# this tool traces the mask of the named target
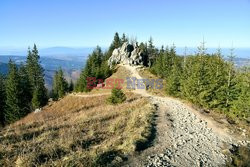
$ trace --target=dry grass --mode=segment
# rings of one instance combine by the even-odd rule
[[[93,97],[85,97],[67,96],[61,100],[50,105],[44,108],[42,112],[29,114],[29,115],[16,123],[7,127],[0,132],[0,166],[14,166],[15,163],[18,166],[46,166],[50,165],[55,166],[105,166],[108,164],[118,164],[124,160],[126,154],[131,154],[137,149],[137,145],[146,142],[151,132],[151,124],[154,111],[154,107],[150,105],[146,99],[131,93],[127,93],[127,102],[114,106],[105,103],[107,96]]]
[[[133,90],[127,89],[126,90],[127,85],[126,78],[131,76],[131,72],[129,70],[122,66],[118,65],[117,64],[116,71],[111,77],[107,78],[110,79],[123,79],[124,81],[124,83],[122,85],[123,91],[127,92],[131,92]],[[91,89],[91,94],[109,93],[111,93],[111,89],[93,89],[92,91]],[[79,93],[82,94],[89,94],[87,93]]]
[[[166,82],[167,81],[163,80],[163,88],[161,89],[154,89],[150,88],[147,90],[150,94],[155,95],[162,97],[165,97],[166,95]],[[148,68],[142,68],[138,71],[141,77],[142,75],[142,78],[153,79],[158,79],[160,78],[156,76],[150,72]]]

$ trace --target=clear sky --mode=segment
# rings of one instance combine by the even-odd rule
[[[147,41],[151,35],[156,45],[170,45],[174,42],[176,46],[183,47],[181,46],[195,47],[202,41],[203,35],[208,47],[231,47],[232,43],[236,47],[250,47],[250,0],[105,0],[13,0],[0,0],[0,47],[26,48],[34,43],[41,47],[66,46],[73,47],[104,46],[108,46],[112,40],[113,36],[116,31],[120,33],[124,32],[131,37],[135,37],[140,41]]]

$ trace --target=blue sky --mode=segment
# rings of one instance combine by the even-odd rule
[[[147,41],[151,35],[156,45],[170,45],[174,42],[176,46],[183,47],[181,46],[196,47],[201,42],[204,35],[207,47],[231,47],[232,45],[237,48],[246,47],[250,47],[250,0],[152,0],[90,0],[86,1],[80,0],[0,0],[0,48],[24,48],[35,43],[40,47],[66,46],[71,47],[86,47],[99,45],[102,46],[108,46],[112,40],[113,36],[116,31],[120,33],[124,32],[131,37],[135,37],[140,41]]]

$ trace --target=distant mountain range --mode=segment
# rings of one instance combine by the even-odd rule
[[[52,56],[45,56],[41,57],[40,62],[41,60],[41,64],[45,70],[45,77],[46,87],[51,90],[53,78],[55,71],[59,69],[60,67],[63,69],[65,77],[69,82],[71,78],[74,81],[76,81],[80,74],[81,69],[84,67],[87,57],[87,55],[83,56],[76,56],[70,55],[72,56],[67,56],[65,55],[60,57],[59,55],[54,56],[50,55]],[[9,60],[10,59],[11,59],[17,64],[25,63],[26,59],[26,56],[6,55],[0,55],[0,73],[3,74],[7,74],[8,70],[8,66],[7,64]]]
[[[48,48],[37,48],[39,49],[39,53],[41,57],[45,56],[47,57],[49,56],[58,57],[60,58],[66,56],[85,56],[92,52],[94,48],[95,47],[87,47],[79,48],[61,47],[52,47]],[[4,48],[0,48],[0,55],[11,55],[22,56],[26,56],[27,54],[27,48],[21,49]]]
[[[8,65],[9,64],[0,62],[0,74],[3,74],[4,75],[8,73]]]
[[[65,47],[51,47],[49,48],[39,48],[39,52],[41,56],[41,57],[46,56],[53,56],[54,58],[56,57],[60,59],[63,58],[70,56],[83,56],[87,55],[92,52],[95,47],[83,47],[79,48]],[[0,55],[13,55],[26,56],[27,54],[27,48],[21,49],[1,48],[0,49]],[[250,48],[235,48],[235,50],[234,51],[237,58],[249,58],[250,60]],[[197,47],[188,47],[186,51],[187,54],[195,54],[197,51]],[[176,47],[176,51],[179,55],[183,55],[185,51],[185,47]],[[230,48],[221,48],[222,53],[225,57],[226,56],[230,53]],[[218,48],[207,48],[207,52],[210,53],[215,53],[217,49]],[[102,47],[103,50],[105,50],[108,48],[106,47]]]
[[[71,80],[75,81],[79,77],[81,69],[84,67],[88,54],[92,52],[94,48],[92,47],[79,48],[61,47],[53,47],[49,48],[39,49],[39,54],[41,58],[41,63],[43,67],[45,70],[45,77],[46,87],[50,90],[52,86],[53,76],[56,70],[58,70],[60,66],[64,71],[65,76],[67,80],[73,79]],[[25,63],[26,59],[27,51],[27,49],[16,49],[0,48],[0,73],[5,74],[8,72],[8,68],[7,64],[10,58],[16,63],[18,64]]]

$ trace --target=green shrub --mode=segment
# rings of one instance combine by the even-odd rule
[[[107,100],[108,103],[113,104],[118,104],[124,102],[126,100],[126,96],[122,91],[122,90],[117,88],[113,88],[112,90],[112,94],[111,95]]]

